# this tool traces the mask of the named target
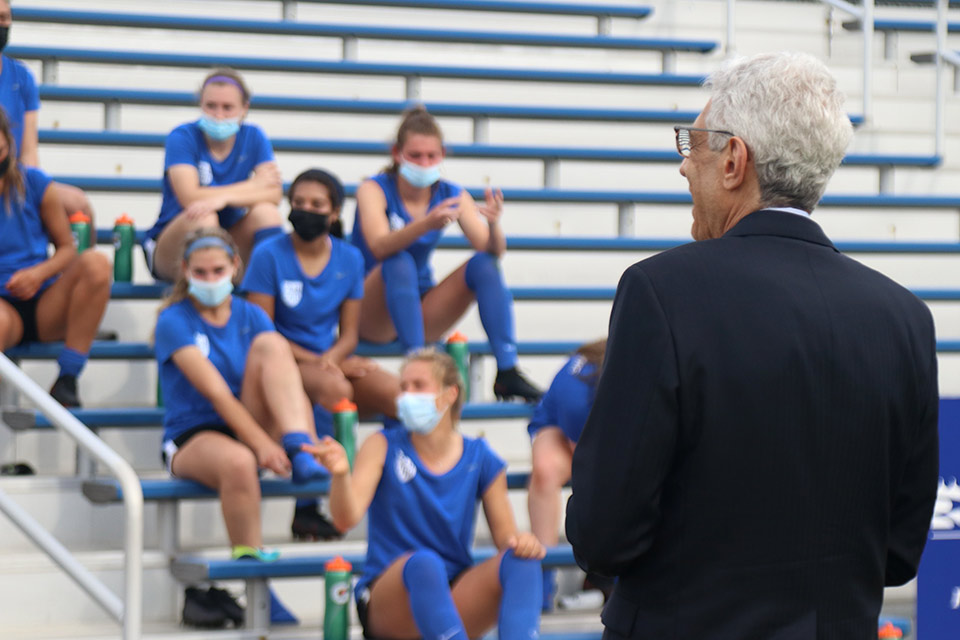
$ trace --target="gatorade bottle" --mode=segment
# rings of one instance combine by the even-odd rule
[[[878,631],[878,640],[894,640],[903,638],[903,631],[888,620]]]
[[[349,640],[349,616],[348,607],[350,599],[352,565],[341,557],[337,556],[325,564],[325,586],[326,598],[324,615],[323,640]]]
[[[351,470],[353,469],[356,447],[356,435],[358,420],[357,406],[346,398],[342,398],[333,407],[334,432],[335,438],[345,449],[349,462]]]
[[[133,249],[135,242],[135,231],[133,221],[126,213],[116,219],[113,234],[113,242],[115,250],[114,261],[114,282],[128,282],[132,281],[133,259]]]
[[[91,221],[89,217],[81,211],[78,210],[68,218],[69,220],[74,241],[78,253],[83,251],[91,246]]]
[[[450,335],[446,343],[446,348],[447,352],[454,360],[459,370],[464,385],[465,395],[465,399],[470,397],[469,386],[470,382],[469,375],[469,348],[467,339],[465,335],[458,331]]]

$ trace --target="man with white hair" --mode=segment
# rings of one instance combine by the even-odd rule
[[[904,583],[915,575],[928,530],[938,482],[938,392],[934,326],[929,311],[914,295],[884,276],[839,253],[810,215],[843,155],[852,133],[834,77],[823,64],[807,54],[762,54],[728,64],[709,78],[711,98],[693,125],[675,127],[681,167],[693,197],[693,242],[637,263],[623,274],[613,306],[607,351],[594,405],[574,455],[566,529],[579,564],[588,571],[619,577],[615,591],[604,610],[605,638],[655,638],[659,640],[875,640],[884,586]]]

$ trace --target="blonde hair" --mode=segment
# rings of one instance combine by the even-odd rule
[[[433,346],[417,348],[409,353],[404,359],[401,365],[401,371],[409,364],[415,362],[423,362],[430,365],[435,379],[445,388],[455,386],[458,391],[457,396],[451,408],[451,416],[455,422],[459,420],[465,397],[465,385],[456,363],[451,356]]]
[[[239,256],[239,250],[231,235],[220,227],[198,228],[185,236],[181,253],[182,259],[186,260],[187,249],[196,241],[202,238],[211,237],[220,239],[231,248],[233,255],[229,257],[233,260],[235,256]],[[159,312],[187,298],[189,285],[187,274],[181,269],[177,279],[170,292],[161,303]],[[234,285],[238,285],[242,278],[243,268],[242,262],[237,258],[238,266],[232,280]]]

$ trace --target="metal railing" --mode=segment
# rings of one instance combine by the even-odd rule
[[[125,512],[124,555],[124,583],[122,599],[77,560],[69,550],[4,492],[0,491],[0,509],[15,525],[59,566],[110,615],[122,624],[122,636],[124,640],[139,640],[142,626],[143,538],[143,496],[140,481],[133,468],[116,452],[73,416],[21,370],[13,361],[0,352],[0,377],[4,384],[12,386],[27,398],[62,432],[68,435],[89,455],[104,465],[121,482]]]
[[[862,70],[862,113],[865,122],[871,122],[872,106],[872,75],[874,28],[874,0],[863,0],[861,7],[842,0],[821,0],[824,4],[841,11],[857,19],[861,23],[863,53],[862,58],[863,65]]]
[[[955,69],[960,69],[960,58],[955,51],[948,50],[946,42],[948,26],[947,13],[949,0],[937,0],[936,46],[935,65],[935,153],[940,156],[944,154],[945,140],[945,97],[943,73],[944,60],[953,65]]]

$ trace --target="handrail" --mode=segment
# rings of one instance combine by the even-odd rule
[[[872,113],[872,62],[874,27],[874,0],[863,0],[863,6],[859,7],[844,0],[820,0],[825,4],[848,14],[860,21],[863,41],[863,65],[862,88],[863,93],[862,102],[863,116],[866,122],[870,122]]]
[[[956,68],[960,68],[960,56],[955,52],[947,49],[946,41],[948,28],[947,19],[948,0],[937,0],[936,44],[935,67],[935,152],[941,155],[945,147],[945,96],[943,74],[944,61],[951,63]]]
[[[123,489],[125,510],[124,561],[124,595],[122,600],[76,560],[66,548],[28,514],[0,491],[0,509],[36,544],[103,608],[123,625],[123,640],[140,640],[142,624],[142,608],[143,496],[139,478],[129,463],[80,422],[21,370],[13,361],[0,352],[0,379],[13,386],[34,404],[55,426],[73,439],[76,443],[113,473],[120,482]]]

